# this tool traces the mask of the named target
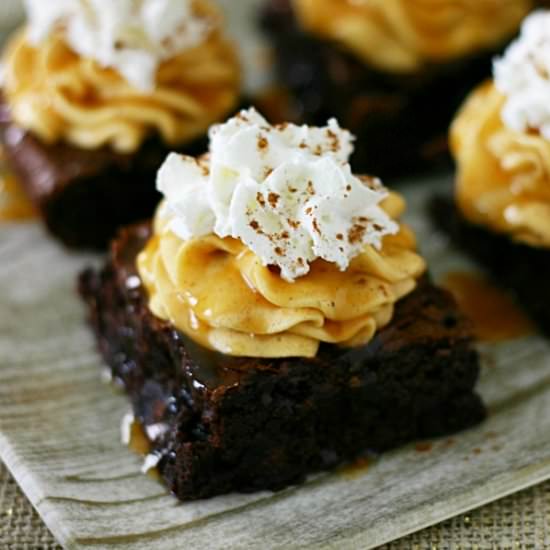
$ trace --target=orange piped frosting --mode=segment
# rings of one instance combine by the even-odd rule
[[[427,63],[443,62],[497,46],[515,33],[521,21],[533,6],[531,0],[292,0],[296,15],[303,28],[321,37],[340,44],[368,63],[382,70],[401,73],[414,72]]]
[[[415,238],[410,229],[402,224],[397,234],[384,237],[382,248],[378,250],[369,245],[351,263],[346,271],[340,271],[336,265],[319,259],[312,263],[310,273],[292,282],[284,281],[277,271],[265,266],[241,241],[229,238],[221,239],[215,235],[184,241],[170,230],[165,208],[161,205],[156,216],[154,235],[138,259],[139,272],[149,295],[151,311],[159,317],[172,322],[187,335],[205,347],[230,355],[260,357],[315,356],[321,342],[350,346],[360,346],[371,340],[376,331],[390,322],[396,302],[415,288],[417,280],[425,270],[425,262],[416,252]],[[382,206],[392,218],[398,218],[404,210],[404,200],[392,193]]]
[[[535,246],[550,248],[550,141],[541,136],[537,130],[523,132],[511,129],[503,123],[501,113],[506,99],[491,83],[487,83],[474,92],[468,100],[452,126],[451,135],[451,144],[458,168],[456,194],[459,207],[467,219],[476,224],[487,226],[497,232],[508,234],[514,239]]]

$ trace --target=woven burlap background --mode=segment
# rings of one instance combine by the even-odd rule
[[[550,548],[550,482],[535,487],[420,532],[386,546],[384,550],[457,550],[461,549],[484,550],[535,550]],[[4,466],[0,462],[0,550],[57,550],[61,548],[57,543],[19,488]]]

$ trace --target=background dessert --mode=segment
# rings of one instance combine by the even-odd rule
[[[425,262],[416,250],[414,233],[399,221],[405,201],[385,189],[378,179],[353,176],[349,163],[353,138],[333,120],[325,127],[272,126],[251,109],[210,131],[210,153],[198,158],[170,155],[158,174],[158,186],[164,197],[152,224],[127,228],[113,243],[107,265],[99,272],[90,269],[81,276],[80,287],[103,356],[132,398],[134,416],[143,425],[152,445],[144,469],[156,466],[172,491],[181,499],[201,498],[236,490],[278,489],[303,480],[307,474],[352,460],[366,451],[382,451],[413,439],[440,435],[469,427],[484,418],[484,408],[474,391],[479,365],[469,326],[449,294],[429,283]]]
[[[174,148],[192,150],[211,123],[234,108],[239,94],[240,72],[234,46],[224,38],[220,13],[209,0],[151,2],[143,0],[131,6],[98,0],[87,7],[82,3],[52,4],[29,0],[27,4],[28,24],[12,38],[4,51],[2,97],[0,108],[0,136],[9,162],[29,195],[41,209],[49,228],[67,244],[77,246],[103,246],[119,225],[150,215],[157,194],[151,185],[155,173],[168,151]]]
[[[510,46],[502,58],[495,61],[494,80],[483,85],[473,92],[456,118],[451,131],[452,150],[457,162],[456,205],[441,200],[434,208],[435,217],[445,229],[494,276],[496,282],[510,287],[546,333],[550,333],[550,317],[547,306],[550,299],[550,292],[547,282],[550,276],[550,136],[548,101],[550,94],[549,64],[550,44],[550,11],[540,11],[528,17],[524,22],[520,38]]]
[[[267,3],[261,19],[275,46],[278,78],[290,92],[290,107],[296,119],[316,123],[335,115],[358,136],[356,151],[352,161],[356,170],[373,172],[383,176],[405,174],[417,169],[432,169],[447,156],[446,131],[455,111],[471,88],[490,74],[491,58],[514,36],[522,19],[536,4],[530,0],[424,0],[413,2],[406,0],[355,1],[349,0],[279,0]]]

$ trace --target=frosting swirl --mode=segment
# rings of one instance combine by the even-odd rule
[[[236,53],[232,45],[223,37],[218,24],[212,25],[204,41],[194,47],[190,47],[161,62],[156,73],[155,87],[150,90],[137,88],[116,70],[104,67],[91,57],[80,56],[68,45],[62,28],[56,28],[36,46],[30,41],[27,32],[21,31],[11,40],[4,54],[3,92],[10,107],[12,116],[16,123],[34,133],[47,144],[62,140],[87,150],[108,145],[118,152],[127,153],[135,152],[149,135],[156,133],[169,145],[178,146],[200,136],[210,124],[226,114],[236,103],[239,91],[240,71]],[[198,4],[210,17],[210,21],[217,21],[217,10],[209,4],[202,2]]]
[[[550,51],[550,10],[541,10],[530,15],[522,25],[520,37],[508,48],[503,57],[494,62],[494,83],[487,83],[471,95],[451,128],[451,145],[458,164],[457,200],[464,214],[472,222],[486,225],[497,231],[507,233],[517,240],[536,246],[550,247],[550,110],[547,105],[550,94],[550,65],[548,58]]]
[[[487,226],[498,232],[504,232],[519,241],[535,246],[550,247],[550,142],[536,130],[524,132],[515,130],[505,125],[502,119],[502,112],[507,98],[499,92],[492,83],[487,83],[474,92],[463,107],[451,129],[451,148],[458,164],[457,186],[456,191],[458,204],[466,218],[474,223]]]
[[[368,63],[382,70],[394,72],[413,72],[427,63],[441,62],[497,46],[515,32],[522,19],[532,7],[532,0],[298,0],[293,0],[294,9],[300,22],[304,28],[320,36],[340,43]]]
[[[390,322],[396,302],[415,288],[417,278],[425,271],[425,262],[415,251],[415,237],[405,225],[397,234],[384,237],[381,249],[368,245],[351,262],[346,271],[340,271],[336,264],[319,259],[314,261],[308,274],[291,283],[282,279],[277,271],[263,265],[260,259],[240,241],[229,237],[222,239],[213,234],[184,241],[170,229],[171,215],[166,205],[160,205],[156,218],[153,237],[138,258],[138,270],[149,296],[149,307],[156,316],[171,322],[183,332],[203,346],[229,355],[259,357],[316,356],[321,341],[346,346],[357,346],[367,343],[377,330]],[[392,218],[398,217],[404,209],[403,199],[391,193],[382,206]]]

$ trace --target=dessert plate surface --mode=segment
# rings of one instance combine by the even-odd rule
[[[535,336],[481,348],[484,359],[479,389],[490,410],[489,420],[474,430],[421,445],[411,445],[372,461],[366,468],[317,475],[305,484],[273,494],[230,495],[200,502],[179,503],[156,481],[140,473],[142,460],[120,443],[120,421],[129,408],[126,398],[101,381],[102,361],[96,352],[92,337],[83,320],[84,310],[75,293],[75,276],[85,266],[100,258],[68,253],[48,238],[37,223],[0,224],[0,455],[56,537],[67,548],[81,549],[220,548],[229,549],[372,548],[550,477],[550,344]],[[450,176],[404,188],[409,200],[408,220],[418,232],[420,246],[438,279],[451,271],[473,270],[472,266],[435,233],[424,215],[425,202],[434,189],[451,184]],[[257,89],[269,79],[263,48],[252,31],[250,12],[258,0],[227,0],[233,27],[246,42],[244,62],[249,69],[248,89]]]
[[[120,421],[129,408],[126,398],[101,381],[102,361],[96,353],[92,337],[83,321],[84,311],[75,293],[75,276],[82,267],[99,258],[69,254],[49,239],[37,223],[0,225],[0,455],[57,538],[68,548],[116,548],[133,550],[155,548],[287,549],[292,548],[371,548],[550,477],[550,345],[537,336],[482,348],[484,360],[479,389],[490,409],[490,419],[474,430],[418,446],[412,445],[382,456],[361,470],[343,471],[315,476],[304,485],[273,494],[230,495],[199,502],[179,503],[156,481],[140,473],[141,459],[120,443]],[[473,269],[468,263],[435,234],[422,214],[423,206],[432,189],[446,183],[439,181],[409,187],[409,221],[417,230],[422,251],[429,259],[436,277],[450,271]]]

